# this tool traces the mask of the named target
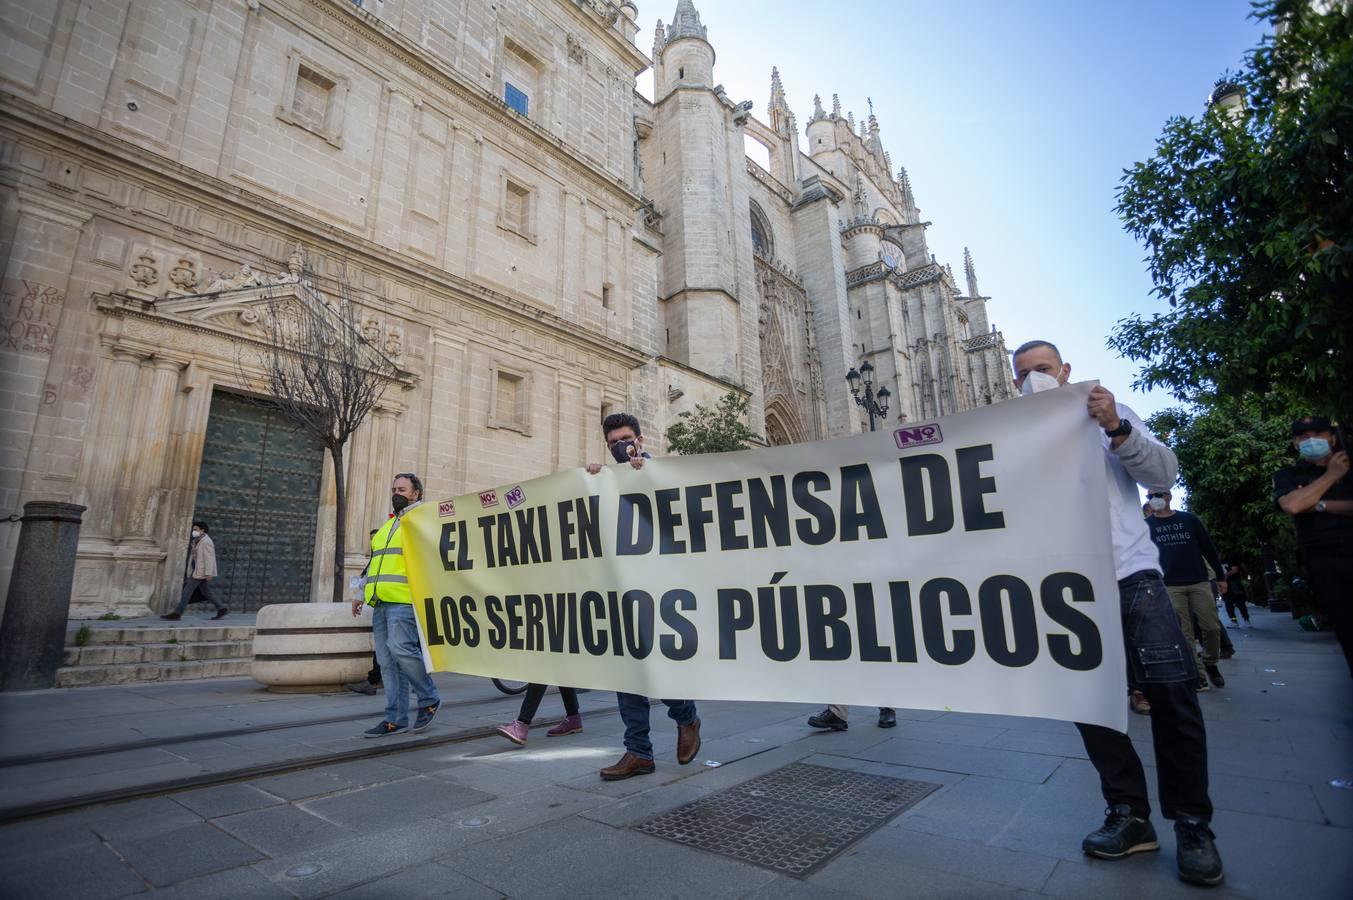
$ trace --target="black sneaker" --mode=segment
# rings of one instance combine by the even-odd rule
[[[1082,848],[1084,853],[1102,859],[1121,859],[1133,853],[1158,850],[1159,844],[1154,829],[1149,820],[1132,816],[1131,806],[1120,804],[1107,808],[1104,826],[1084,837]]]
[[[1220,688],[1225,687],[1225,681],[1219,669],[1216,665],[1206,665],[1205,667],[1208,679],[1213,686]]]
[[[429,727],[433,720],[441,705],[441,701],[439,700],[430,706],[420,707],[412,731],[415,732],[420,732]]]
[[[1199,693],[1209,691],[1210,687],[1207,676],[1200,672],[1197,680],[1195,683],[1195,691]]]
[[[1197,885],[1212,886],[1221,884],[1224,878],[1223,865],[1214,841],[1215,836],[1208,823],[1198,819],[1179,817],[1175,823],[1178,873],[1181,880]]]
[[[808,717],[807,724],[811,727],[821,729],[829,729],[835,731],[844,731],[848,729],[848,721],[832,713],[830,709],[824,709],[821,713]]]
[[[393,724],[387,721],[383,721],[376,726],[363,732],[363,736],[367,738],[378,738],[396,734],[406,730],[406,726]]]
[[[878,727],[883,728],[893,728],[897,725],[895,710],[891,708],[880,708],[878,719]]]

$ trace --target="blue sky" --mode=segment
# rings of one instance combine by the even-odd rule
[[[1137,368],[1104,346],[1115,321],[1132,312],[1165,308],[1152,294],[1141,248],[1125,233],[1111,208],[1122,169],[1149,157],[1167,117],[1198,114],[1214,81],[1224,70],[1237,68],[1263,34],[1246,0],[976,0],[972,2],[919,2],[915,0],[694,0],[717,53],[715,76],[734,100],[752,99],[756,115],[764,120],[772,65],[778,66],[791,107],[802,127],[811,112],[815,92],[829,109],[833,91],[858,120],[872,97],[884,144],[896,165],[906,165],[937,259],[952,264],[961,281],[962,248],[971,247],[982,293],[992,297],[988,313],[1011,347],[1036,336],[1059,344],[1076,380],[1096,377],[1144,416],[1174,402],[1162,391],[1143,394],[1129,389]],[[650,52],[656,19],[670,22],[677,0],[640,0],[640,48]],[[642,93],[651,94],[651,72],[639,77]]]

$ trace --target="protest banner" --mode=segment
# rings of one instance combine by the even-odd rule
[[[1097,723],[1126,731],[1125,662],[1108,522],[1105,463],[1099,430],[1085,412],[1090,384],[1081,384],[930,421],[834,440],[707,456],[654,458],[637,471],[627,464],[608,465],[596,476],[580,469],[425,504],[405,516],[410,582],[431,669],[674,698],[836,703],[1036,716]]]

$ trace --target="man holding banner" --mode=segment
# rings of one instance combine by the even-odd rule
[[[627,751],[615,765],[601,769],[599,775],[605,781],[621,780],[655,771],[652,745],[649,738],[650,702],[648,697],[631,693],[617,692],[619,708],[625,726],[624,743]],[[645,460],[652,457],[644,451],[640,422],[629,413],[616,413],[606,417],[601,424],[607,446],[617,464],[628,463],[635,470],[641,470]],[[693,700],[663,700],[670,716],[678,725],[677,761],[681,766],[690,763],[701,748],[700,723]],[[588,473],[595,475],[601,471],[601,464],[593,463],[587,466]]]
[[[1224,872],[1210,826],[1212,806],[1209,799],[1205,727],[1193,685],[1198,677],[1191,647],[1187,644],[1161,575],[1159,554],[1139,509],[1138,484],[1157,492],[1170,489],[1178,473],[1173,452],[1151,436],[1136,413],[1116,400],[1107,389],[1096,385],[1089,394],[1087,411],[1103,430],[1104,457],[1108,474],[1110,525],[1130,680],[1149,700],[1162,815],[1175,821],[1179,875],[1182,880],[1201,885],[1219,885]],[[1133,853],[1158,849],[1142,763],[1126,733],[1100,725],[1077,723],[1091,761],[1097,769],[1108,808],[1104,825],[1083,840],[1083,852],[1102,859],[1122,859]],[[1024,396],[1066,385],[1072,371],[1053,344],[1030,340],[1013,353],[1014,380]]]

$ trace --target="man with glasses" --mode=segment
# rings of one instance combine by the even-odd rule
[[[616,764],[600,770],[599,775],[604,780],[612,781],[655,772],[653,749],[649,738],[650,724],[650,702],[647,696],[618,692],[617,696],[622,719],[625,725],[624,744],[627,751]],[[643,450],[643,439],[639,421],[629,413],[617,413],[604,417],[602,428],[607,446],[617,464],[627,463],[635,470],[641,469],[650,455]],[[669,715],[678,725],[677,762],[685,766],[694,759],[701,746],[700,723],[694,701],[664,699]],[[594,475],[602,470],[601,463],[590,463],[585,470]]]
[[[1224,568],[1209,533],[1203,523],[1191,513],[1171,509],[1171,491],[1160,490],[1147,494],[1152,516],[1147,520],[1152,540],[1158,548],[1166,586],[1190,649],[1195,645],[1195,619],[1197,640],[1202,646],[1202,660],[1207,675],[1199,674],[1196,690],[1208,690],[1209,682],[1220,689],[1225,683],[1218,666],[1221,649],[1221,627],[1208,569],[1218,574],[1217,588],[1224,595],[1228,586],[1224,579]]]
[[[383,720],[363,734],[369,738],[379,738],[403,732],[408,728],[409,691],[417,695],[418,711],[412,731],[420,732],[431,724],[441,704],[437,689],[426,669],[404,557],[404,534],[401,528],[403,516],[422,502],[423,484],[414,473],[400,473],[394,477],[391,490],[392,515],[371,539],[371,557],[363,583],[364,597],[352,600],[353,617],[361,616],[363,601],[373,607],[373,640],[385,690],[387,704]]]

